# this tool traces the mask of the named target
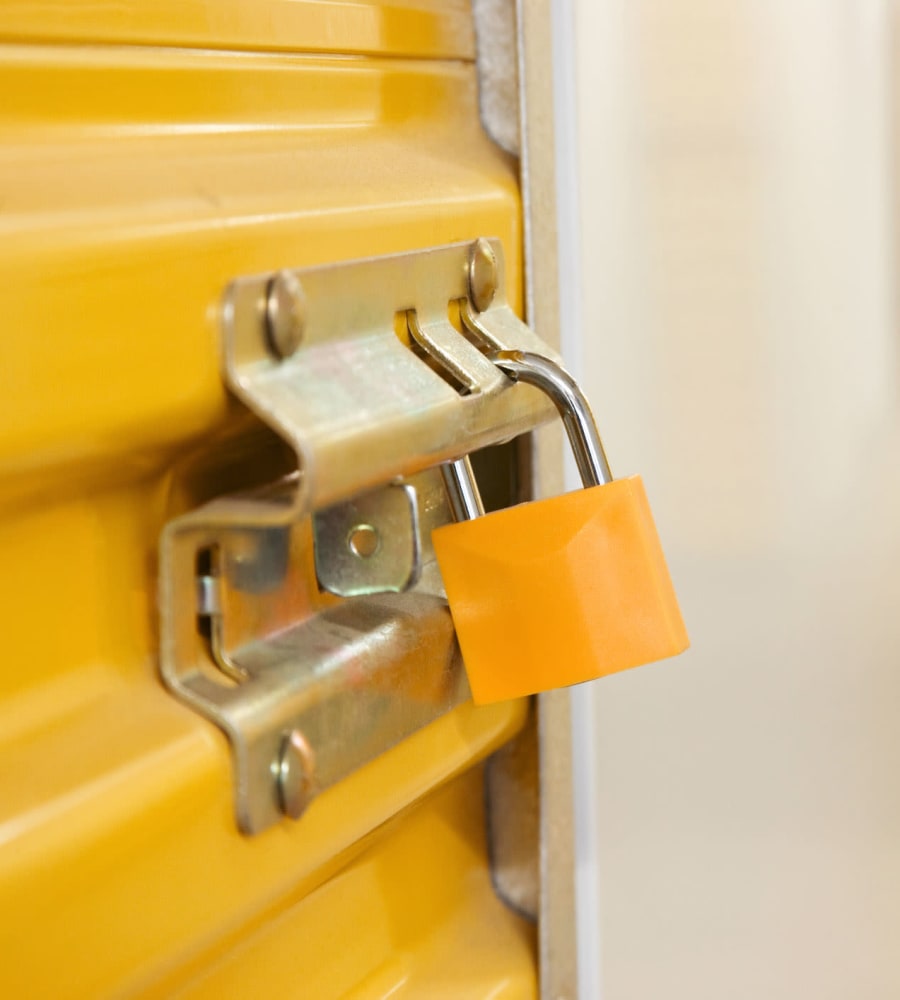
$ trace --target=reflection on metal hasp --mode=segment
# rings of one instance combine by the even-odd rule
[[[517,349],[556,356],[513,312],[505,297],[502,248],[497,240],[480,240],[406,254],[236,279],[226,291],[222,323],[222,369],[226,385],[250,410],[289,444],[296,455],[297,474],[256,493],[222,497],[169,523],[162,535],[160,564],[161,668],[165,682],[176,695],[219,726],[229,738],[234,755],[237,817],[242,831],[256,834],[285,815],[297,818],[310,798],[469,696],[430,543],[430,530],[453,518],[438,465],[514,437],[553,417],[552,405],[533,387],[512,384],[485,356],[492,351]]]

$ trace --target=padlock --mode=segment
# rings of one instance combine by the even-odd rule
[[[555,363],[539,355],[513,351],[491,353],[490,359],[514,381],[526,382],[548,392],[561,414],[585,489],[480,515],[477,488],[466,460],[454,463],[445,476],[454,507],[469,518],[434,530],[433,543],[475,703],[483,704],[576,684],[677,654],[688,648],[689,641],[640,476],[613,480],[590,407],[575,381]]]

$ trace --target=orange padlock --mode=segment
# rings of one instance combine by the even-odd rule
[[[488,703],[575,684],[683,652],[690,645],[640,476],[613,480],[590,407],[576,383],[561,367],[539,355],[505,350],[489,356],[512,380],[530,383],[549,393],[560,412],[586,489],[478,516],[481,504],[467,459],[450,464],[444,472],[455,508],[470,518],[436,529],[432,538],[475,703]]]

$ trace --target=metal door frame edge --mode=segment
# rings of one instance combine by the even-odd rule
[[[547,0],[516,0],[519,95],[520,173],[523,202],[526,322],[558,350],[560,342],[557,226],[553,48],[549,43],[553,30],[552,4]],[[539,977],[542,1000],[574,1000],[577,995],[577,955],[575,926],[574,827],[570,693],[565,689],[538,695],[540,818]],[[562,473],[558,428],[554,428],[556,437],[537,437],[534,465],[536,485],[543,492],[562,492]]]

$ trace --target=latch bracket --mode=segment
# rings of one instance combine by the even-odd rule
[[[170,522],[162,534],[160,560],[161,673],[173,693],[224,730],[234,752],[236,817],[243,832],[257,834],[285,815],[298,816],[310,798],[467,698],[468,690],[430,545],[430,530],[453,517],[438,466],[485,446],[511,439],[553,416],[552,404],[529,386],[512,384],[484,356],[490,350],[525,350],[556,356],[511,310],[504,293],[502,248],[498,240],[484,239],[410,253],[235,279],[226,291],[222,311],[222,372],[228,388],[294,449],[298,472],[264,491],[219,498]],[[365,563],[378,550],[386,558]]]

